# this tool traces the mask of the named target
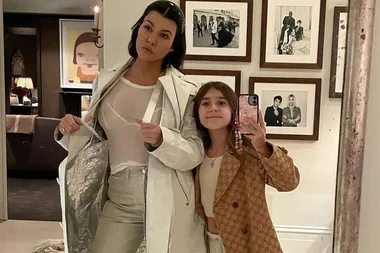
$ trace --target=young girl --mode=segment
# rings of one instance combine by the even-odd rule
[[[269,214],[265,196],[265,184],[269,184],[280,191],[290,191],[295,189],[299,182],[299,173],[292,160],[287,154],[286,150],[266,142],[266,132],[261,113],[259,125],[255,121],[241,122],[250,126],[253,131],[253,135],[245,136],[242,141],[239,137],[237,124],[235,120],[238,108],[238,100],[234,91],[225,84],[220,82],[210,82],[202,86],[195,97],[194,114],[199,132],[203,141],[206,153],[204,161],[196,170],[195,188],[196,194],[196,209],[199,215],[205,219],[207,226],[207,238],[211,253],[223,253],[281,253],[282,251],[271,220]]]

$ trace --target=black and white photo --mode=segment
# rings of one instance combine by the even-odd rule
[[[276,6],[276,14],[275,18],[276,20],[274,28],[274,34],[275,42],[274,53],[278,55],[310,55],[310,42],[313,38],[311,37],[312,21],[312,6]]]
[[[264,68],[288,68],[311,69],[322,69],[324,31],[326,0],[263,0],[262,14],[260,66]]]
[[[194,10],[193,33],[193,47],[207,47],[230,48],[239,48],[239,33],[240,11],[236,10],[218,10],[199,9]]]
[[[250,77],[249,82],[249,93],[259,95],[259,107],[263,114],[267,132],[268,139],[287,139],[310,140],[318,140],[321,87],[321,79],[307,78],[309,79],[293,78],[274,78]]]
[[[251,62],[251,57],[253,5],[252,0],[225,0],[215,1],[193,0],[180,0],[181,7],[184,12],[185,18],[185,27],[187,50],[185,58],[189,60],[222,61],[232,61]]]
[[[261,101],[262,109],[264,116],[264,121],[266,124],[266,126],[287,127],[306,127],[307,117],[307,97],[308,95],[306,91],[278,91],[266,90],[262,92]]]

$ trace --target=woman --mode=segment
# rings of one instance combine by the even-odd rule
[[[285,54],[290,55],[308,55],[310,52],[310,42],[308,38],[302,38],[301,40],[297,40],[296,33],[296,28],[291,28],[291,33],[289,36],[289,42],[283,44],[283,50]]]
[[[280,106],[282,102],[282,96],[276,95],[273,100],[273,105],[267,107],[264,116],[264,121],[266,122],[266,126],[275,126],[280,127],[282,126],[283,116],[283,110]]]
[[[145,231],[147,249],[149,253],[172,252],[191,253],[206,252],[203,234],[203,221],[195,214],[194,199],[194,185],[192,169],[202,162],[204,155],[202,140],[197,136],[196,124],[193,115],[193,98],[198,87],[177,70],[182,64],[186,49],[184,19],[181,11],[173,2],[160,0],[150,4],[141,17],[133,27],[132,37],[129,46],[129,52],[132,57],[129,61],[109,70],[102,70],[94,83],[94,93],[86,118],[93,126],[92,117],[99,119],[98,132],[104,132],[109,144],[111,174],[108,181],[109,185],[108,198],[102,210],[99,222],[97,217],[85,217],[83,222],[85,229],[70,221],[64,227],[67,231],[67,238],[72,240],[66,242],[70,252],[87,252],[90,246],[90,253],[135,253],[143,240]],[[80,120],[72,115],[66,115],[59,126],[59,130],[65,137],[60,142],[65,143],[70,135],[68,163],[90,139],[92,134],[86,125],[81,126]],[[93,198],[81,200],[81,205],[86,207],[97,204],[93,199],[99,199],[100,191]],[[87,189],[95,186],[85,182]],[[146,207],[146,222],[144,227],[144,211]],[[83,230],[79,235],[75,228]],[[90,174],[82,177],[92,179]],[[70,217],[67,210],[65,217]],[[71,169],[66,165],[66,171]],[[92,243],[95,231],[96,235]]]
[[[246,137],[242,140],[238,137],[237,126],[235,119],[238,106],[237,96],[229,86],[220,82],[210,82],[200,88],[194,100],[194,115],[196,119],[198,129],[202,137],[206,154],[205,160],[196,170],[196,209],[198,213],[207,223],[207,230],[210,252],[217,253],[221,252],[234,253],[250,252],[255,253],[281,253],[282,251],[268,211],[265,196],[265,184],[269,184],[280,191],[290,191],[296,188],[299,182],[299,173],[285,149],[278,147],[267,142],[264,123],[260,113],[260,125],[253,120],[246,123],[253,129],[254,134]]]
[[[300,107],[297,107],[296,104],[296,100],[295,95],[291,94],[288,97],[288,106],[283,109],[283,126],[288,127],[297,127],[297,126],[301,121],[301,111]]]

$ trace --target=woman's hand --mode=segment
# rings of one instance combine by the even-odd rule
[[[259,111],[259,123],[256,123],[256,121],[250,118],[248,122],[249,126],[252,130],[253,135],[248,135],[255,150],[262,154],[263,155],[267,158],[271,156],[272,152],[267,144],[266,137],[266,129],[265,125],[261,111]]]
[[[80,118],[70,114],[66,114],[61,120],[60,124],[59,125],[59,131],[64,135],[70,135],[79,130],[82,125],[81,120]],[[86,116],[85,119],[86,122],[90,121],[94,117],[89,116]]]
[[[160,126],[156,124],[149,123],[145,123],[140,119],[135,119],[135,122],[139,124],[140,124],[143,138],[143,141],[150,144],[155,147],[157,147],[161,144],[162,140],[162,134]]]

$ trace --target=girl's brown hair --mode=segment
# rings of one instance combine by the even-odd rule
[[[229,149],[235,154],[237,154],[235,147],[235,137],[236,127],[235,120],[237,116],[238,110],[238,98],[235,92],[226,84],[222,82],[216,81],[212,81],[214,82],[209,82],[204,84],[199,90],[197,94],[194,99],[194,115],[196,122],[197,128],[204,145],[206,152],[210,148],[211,144],[211,138],[208,129],[203,126],[200,121],[199,114],[199,110],[202,100],[210,89],[215,89],[220,91],[229,104],[231,108],[231,120],[228,126],[229,133],[228,144]]]

